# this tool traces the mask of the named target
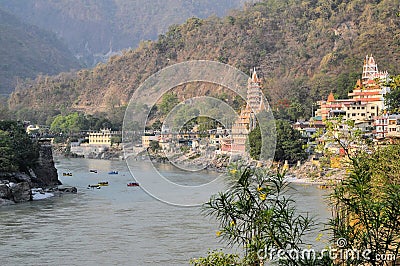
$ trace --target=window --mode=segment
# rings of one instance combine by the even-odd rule
[[[375,109],[375,106],[371,106],[371,109]]]

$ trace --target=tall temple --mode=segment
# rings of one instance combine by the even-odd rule
[[[373,82],[370,81],[374,81],[376,79],[383,80],[387,79],[389,75],[387,71],[383,72],[384,71],[378,71],[378,67],[372,55],[370,57],[367,55],[364,61],[362,77],[362,84],[363,86],[367,86]]]
[[[244,153],[246,146],[246,142],[249,132],[255,128],[257,124],[256,115],[265,109],[265,105],[261,88],[261,79],[259,78],[255,69],[252,70],[252,76],[248,79],[247,90],[247,103],[245,108],[241,109],[241,112],[238,118],[235,122],[232,127],[232,140],[231,151],[238,153]]]

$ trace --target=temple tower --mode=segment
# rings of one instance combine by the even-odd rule
[[[366,57],[364,61],[362,76],[362,83],[365,87],[370,82],[368,82],[377,78],[381,80],[386,79],[388,76],[388,72],[380,72],[378,71],[378,67],[372,55],[370,56],[366,55]]]

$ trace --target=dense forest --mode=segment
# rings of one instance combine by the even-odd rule
[[[386,70],[393,74],[400,73],[399,57],[400,53],[400,22],[398,1],[392,0],[377,1],[321,0],[304,1],[294,0],[264,0],[259,3],[249,4],[241,11],[236,11],[224,18],[211,17],[207,19],[192,18],[180,25],[172,25],[166,34],[160,35],[157,41],[142,41],[136,49],[124,51],[122,55],[113,57],[105,64],[99,64],[92,69],[87,69],[72,73],[63,73],[53,77],[43,76],[19,84],[9,101],[11,112],[18,118],[44,123],[54,116],[77,111],[93,114],[106,112],[109,117],[120,117],[133,92],[148,77],[166,66],[187,60],[204,59],[214,60],[232,65],[247,73],[255,66],[263,79],[264,91],[278,117],[294,120],[311,116],[312,103],[326,97],[331,90],[337,97],[346,97],[361,76],[363,60],[366,54],[372,54],[377,62],[380,70]]]
[[[33,78],[42,73],[46,73],[52,75],[56,74],[62,71],[68,71],[72,69],[79,69],[81,66],[73,55],[68,49],[66,45],[60,41],[54,33],[48,32],[37,27],[22,22],[16,17],[11,14],[0,9],[0,52],[1,56],[0,69],[0,95],[4,94],[7,95],[12,92],[15,86],[21,78]]]

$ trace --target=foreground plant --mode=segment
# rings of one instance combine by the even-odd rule
[[[337,262],[346,265],[357,265],[368,263],[365,265],[398,265],[399,261],[400,237],[400,145],[391,145],[386,147],[376,149],[373,153],[360,153],[355,156],[347,155],[351,162],[350,172],[348,177],[337,186],[331,196],[335,211],[330,224],[336,240],[341,239],[345,240],[340,247],[345,251],[352,250],[360,252],[361,256],[352,255],[338,258]]]
[[[209,255],[203,258],[193,259],[189,260],[191,261],[189,262],[195,266],[223,266],[236,265],[240,265],[241,263],[238,255],[236,254],[227,254],[221,251],[217,251],[215,250],[207,254]]]
[[[231,246],[238,245],[244,248],[244,258],[240,263],[244,265],[263,265],[266,261],[273,260],[280,265],[319,265],[319,262],[312,258],[295,258],[288,252],[295,250],[301,252],[304,243],[302,239],[305,234],[310,231],[315,222],[307,215],[304,216],[296,213],[296,209],[293,205],[293,200],[285,193],[287,186],[284,180],[284,173],[269,173],[263,170],[240,165],[233,165],[229,170],[227,190],[211,197],[209,201],[203,205],[205,214],[216,218],[220,224],[220,229],[216,234]],[[276,252],[281,251],[278,258]]]

